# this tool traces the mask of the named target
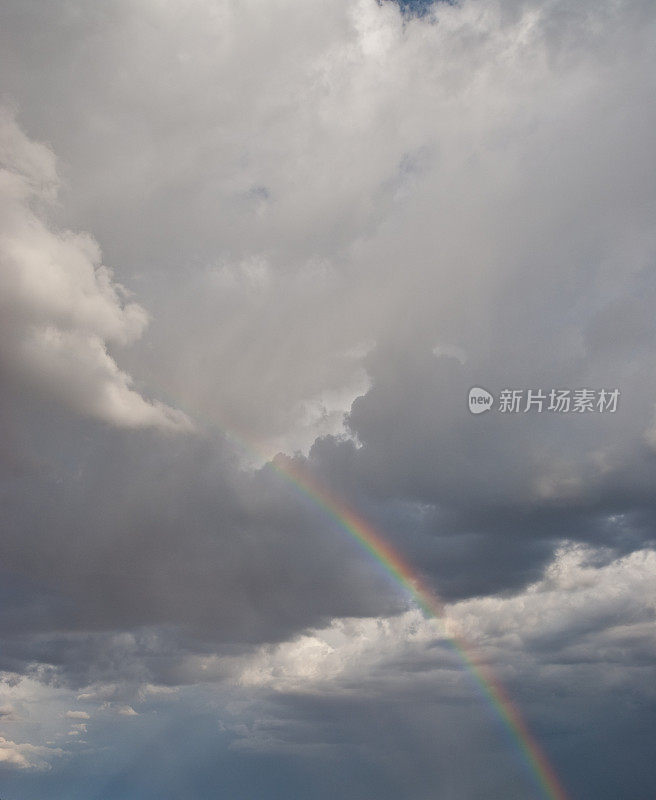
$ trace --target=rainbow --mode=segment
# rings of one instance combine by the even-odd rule
[[[232,428],[221,427],[199,414],[188,415],[202,422],[209,428],[216,429],[240,450],[272,466],[277,473],[321,509],[380,563],[396,582],[407,591],[421,610],[429,617],[439,620],[443,617],[444,605],[436,593],[423,581],[418,573],[385,539],[371,524],[318,482],[293,459],[280,453],[271,459]],[[523,719],[521,713],[491,669],[477,653],[475,647],[459,634],[445,633],[445,638],[471,675],[474,682],[517,744],[526,766],[544,798],[548,800],[568,800],[568,796],[546,755]],[[167,398],[171,404],[186,411],[181,404]]]
[[[443,616],[444,604],[436,594],[423,582],[418,574],[390,544],[363,518],[323,487],[318,484],[314,478],[302,470],[298,463],[290,458],[278,454],[270,463],[278,473],[321,508],[381,564],[397,583],[409,592],[419,607],[430,617],[439,619]],[[473,646],[460,636],[449,633],[447,639],[470,673],[476,683],[516,742],[527,766],[544,797],[550,800],[567,800],[567,795],[541,747],[525,723],[517,707],[489,668],[477,654]]]

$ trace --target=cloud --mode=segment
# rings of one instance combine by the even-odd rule
[[[7,721],[17,721],[18,717],[13,707],[7,705],[0,707],[0,720]]]
[[[0,117],[2,154],[0,464],[5,482],[0,515],[2,668],[23,679],[19,698],[3,685],[14,741],[33,741],[35,711],[69,758],[56,774],[9,786],[15,796],[86,797],[92,784],[107,798],[205,797],[220,773],[230,797],[520,797],[532,794],[437,627],[410,608],[408,596],[349,536],[263,462],[279,448],[366,518],[447,601],[448,621],[487,654],[577,797],[643,796],[652,783],[644,731],[653,712],[654,403],[656,396],[654,238],[654,6],[651,2],[494,0],[428,4],[341,0],[140,4],[55,0],[42,8],[8,0],[0,34],[3,90],[21,112]],[[469,414],[465,399],[471,388],[618,387],[622,397],[615,415]],[[193,427],[183,409],[198,422],[194,436],[160,436]],[[13,760],[39,758],[7,743]],[[171,730],[190,732],[171,748]]]
[[[441,624],[414,610],[390,619],[341,620],[273,648],[264,648],[243,662],[235,677],[243,687],[244,707],[233,715],[237,751],[250,753],[252,757],[305,758],[344,764],[349,761],[342,748],[352,746],[384,772],[391,758],[388,780],[398,788],[405,775],[421,798],[425,779],[447,797],[450,787],[467,787],[472,796],[489,792],[501,798],[511,791],[530,795],[530,788],[509,790],[504,780],[521,787],[526,779],[505,762],[508,753],[491,741],[483,743],[490,721],[483,698],[456,651],[449,646],[445,631],[465,639],[467,651],[489,664],[559,767],[587,755],[604,775],[595,779],[569,768],[568,789],[574,793],[592,786],[599,796],[612,798],[623,780],[616,765],[635,747],[636,763],[644,763],[643,729],[654,710],[654,578],[656,567],[653,550],[612,560],[604,550],[570,545],[563,547],[538,581],[513,596],[492,596],[448,604]],[[483,789],[481,752],[494,751],[498,769],[487,775],[495,786]],[[615,753],[612,770],[603,770],[602,762]],[[637,695],[644,699],[641,712],[631,699]],[[381,788],[384,797],[394,796],[394,787]],[[403,758],[394,759],[402,740]]]
[[[110,270],[102,265],[99,247],[90,236],[66,230],[55,230],[45,219],[46,205],[56,197],[58,182],[54,155],[47,147],[30,141],[22,132],[7,108],[0,109],[0,153],[2,160],[0,186],[3,223],[0,232],[0,276],[3,316],[1,359],[3,371],[27,389],[55,398],[75,410],[122,427],[151,427],[174,430],[189,430],[192,424],[182,413],[155,401],[148,401],[132,388],[132,378],[118,367],[108,350],[109,346],[123,346],[140,337],[147,323],[146,311],[136,303],[127,301],[128,292],[114,280]]]
[[[31,769],[42,770],[50,769],[50,759],[62,755],[63,751],[59,748],[52,748],[41,746],[37,746],[27,743],[17,743],[0,736],[0,766],[27,770]]]
[[[67,719],[76,720],[86,720],[90,719],[90,715],[84,711],[80,711],[68,710],[66,714]]]
[[[67,408],[126,427],[186,428],[177,404],[248,441],[291,449],[347,424],[345,437],[318,439],[306,466],[371,517],[448,598],[481,594],[534,582],[564,536],[630,550],[651,540],[653,464],[643,438],[653,411],[654,381],[651,201],[651,48],[645,33],[650,4],[637,3],[618,16],[612,3],[584,3],[571,10],[524,1],[436,7],[440,22],[402,16],[396,4],[363,1],[296,8],[299,37],[278,5],[125,7],[54,4],[41,18],[15,3],[7,8],[14,35],[7,40],[7,86],[20,98],[21,120],[53,147],[33,144],[6,114],[8,242],[15,242],[5,293],[17,311],[2,351],[14,391],[31,387],[30,407],[14,412],[13,431],[37,430],[38,445],[22,457],[32,471],[11,500],[15,525],[5,547],[13,570],[23,564],[42,583],[46,572],[25,549],[53,557],[48,591],[66,589],[85,610],[80,626],[134,629],[168,622],[250,639],[285,636],[323,616],[356,614],[369,608],[360,570],[341,578],[339,554],[318,537],[328,563],[321,575],[304,530],[322,527],[309,512],[283,510],[288,496],[261,477],[252,484],[228,462],[213,463],[210,450],[231,450],[221,436],[205,448],[108,437],[61,414],[49,422],[48,398],[58,397]],[[463,400],[470,386],[619,385],[623,397],[616,417],[484,416],[475,425]],[[61,155],[66,175],[59,208],[43,209],[58,187],[53,151]],[[131,374],[172,401],[166,409],[136,390]],[[98,245],[78,229],[93,230],[116,265],[115,278],[103,267]],[[34,616],[65,614],[63,597],[28,610]],[[124,292],[120,284],[136,285],[154,320]],[[46,53],[15,44],[40,38],[56,44]],[[371,605],[385,604],[383,593],[373,590]],[[265,484],[266,503],[251,498]],[[204,591],[217,612],[203,609]],[[203,86],[218,87],[211,103]]]
[[[20,672],[45,663],[55,676],[79,686],[117,681],[174,684],[187,682],[186,656],[207,650],[238,648],[288,637],[292,632],[334,616],[389,612],[407,602],[370,563],[368,557],[312,508],[270,466],[255,473],[237,471],[233,452],[224,440],[195,437],[153,437],[151,433],[104,432],[102,449],[90,449],[84,468],[66,463],[70,426],[78,421],[63,418],[44,462],[15,480],[13,496],[4,508],[8,536],[3,539],[4,569],[10,571],[21,565],[23,578],[11,582],[11,613],[0,620],[6,642],[2,666]],[[43,496],[48,484],[57,486],[51,503],[30,510],[30,497]],[[351,557],[345,562],[344,548],[350,548]]]
[[[469,353],[473,372],[514,379],[560,379],[620,380],[630,390],[624,355],[640,342],[641,358],[649,363],[650,316],[631,314],[647,286],[651,247],[649,160],[651,132],[648,3],[628,3],[619,14],[612,3],[545,4],[509,1],[436,6],[439,23],[402,17],[395,3],[320,3],[314,11],[295,6],[296,34],[279,4],[185,8],[179,4],[141,8],[109,4],[101,14],[82,2],[74,15],[57,3],[40,19],[10,4],[8,15],[21,37],[36,29],[49,41],[66,41],[48,53],[21,50],[9,36],[5,47],[23,69],[7,69],[7,85],[24,99],[24,114],[35,130],[43,130],[67,164],[68,189],[60,216],[99,235],[119,273],[138,283],[154,317],[147,334],[120,357],[126,368],[200,416],[267,446],[307,448],[309,436],[339,431],[339,416],[366,387],[361,360],[347,356],[364,341],[379,342],[381,359],[392,360],[391,348],[447,345]],[[210,102],[203,86],[216,87],[216,102]]]
[[[579,545],[564,545],[539,580],[510,597],[491,596],[448,603],[440,621],[425,617],[416,609],[392,618],[334,620],[329,627],[311,632],[273,647],[263,647],[243,661],[235,681],[246,687],[265,687],[279,691],[319,691],[352,693],[356,683],[359,692],[385,693],[388,682],[414,681],[420,673],[431,674],[437,682],[464,668],[445,645],[449,636],[464,639],[468,648],[514,682],[519,680],[518,670],[535,682],[555,664],[571,669],[570,684],[577,669],[594,669],[602,679],[607,663],[634,662],[638,652],[642,662],[653,649],[656,602],[656,553],[651,550],[639,551],[618,559],[608,559],[608,553]],[[635,678],[625,674],[622,683],[627,689]]]
[[[132,680],[142,667],[141,653],[184,645],[161,626],[180,627],[197,642],[270,643],[331,617],[390,612],[404,604],[360,557],[344,558],[344,541],[264,471],[253,477],[239,472],[229,441],[206,431],[206,442],[155,442],[141,433],[102,432],[75,419],[78,411],[125,427],[186,428],[175,404],[257,442],[290,448],[342,427],[347,409],[345,436],[319,438],[303,464],[370,518],[448,599],[482,595],[535,582],[562,539],[603,543],[624,553],[652,541],[654,463],[643,443],[654,395],[651,245],[649,160],[651,53],[644,34],[647,5],[615,19],[611,4],[589,3],[568,12],[527,2],[437,7],[439,21],[403,17],[394,3],[324,3],[313,13],[297,8],[301,37],[291,31],[277,6],[135,8],[109,4],[101,14],[81,3],[75,16],[57,4],[42,19],[14,4],[8,10],[17,41],[32,41],[35,31],[66,45],[31,53],[32,69],[7,69],[7,84],[20,98],[23,124],[53,146],[36,145],[4,114],[9,242],[16,242],[5,280],[16,318],[3,346],[14,392],[31,387],[29,405],[11,411],[22,473],[8,502],[5,563],[23,576],[14,589],[18,610],[6,629],[61,630],[60,641],[13,641],[16,665],[42,660],[79,673],[75,681],[111,682],[101,668],[105,641]],[[581,419],[533,415],[469,417],[464,401],[469,387],[562,385],[620,385],[623,394],[618,415]],[[130,374],[174,400],[166,409],[135,390]],[[116,267],[116,278],[103,267],[99,246],[79,228],[95,231]],[[61,153],[66,175],[59,206],[50,205],[59,185],[53,151]],[[120,282],[137,286],[154,320],[127,295]],[[209,102],[201,86],[218,86],[223,102]],[[173,683],[184,678],[167,662],[163,671]],[[54,414],[47,400],[58,397],[66,409]],[[8,52],[25,63],[11,39]],[[132,112],[142,107],[146,126]]]

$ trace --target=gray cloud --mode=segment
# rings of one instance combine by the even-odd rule
[[[106,798],[205,797],[216,791],[218,769],[231,797],[529,797],[533,787],[501,743],[452,655],[408,610],[408,599],[353,541],[263,462],[281,449],[368,518],[451,604],[453,617],[487,652],[577,798],[641,797],[653,782],[645,732],[653,714],[653,580],[655,435],[653,3],[511,0],[435,5],[422,17],[419,3],[357,2],[98,4],[82,1],[3,5],[2,92],[14,112],[2,115],[2,323],[0,408],[2,497],[1,667],[13,676],[0,693],[0,724],[0,773],[15,796],[69,797],[92,790]],[[618,387],[622,397],[615,415],[468,414],[465,394],[475,384],[498,394],[502,388]]]
[[[308,625],[335,616],[392,611],[404,602],[347,537],[309,506],[270,468],[254,473],[240,472],[230,447],[221,440],[92,430],[93,437],[83,455],[77,437],[69,438],[79,422],[60,413],[47,450],[41,439],[40,460],[6,483],[3,506],[3,565],[6,575],[7,608],[0,621],[5,639],[3,668],[20,671],[32,663],[48,663],[79,684],[117,676],[142,680],[151,668],[160,682],[183,680],[175,654],[279,640]],[[117,631],[144,630],[126,638]]]
[[[50,150],[27,139],[7,109],[0,109],[0,145],[3,225],[0,234],[3,326],[0,368],[10,381],[21,383],[24,389],[53,396],[78,411],[121,426],[132,427],[154,426],[166,429],[189,429],[192,425],[185,415],[159,403],[149,402],[132,389],[132,378],[121,370],[108,352],[108,345],[126,345],[140,336],[148,318],[142,306],[126,300],[128,292],[113,280],[111,272],[101,264],[99,248],[91,237],[66,230],[52,230],[43,218],[43,205],[55,200],[58,183],[54,157]]]
[[[440,24],[402,20],[392,4],[321,4],[311,12],[297,10],[291,26],[257,4],[220,10],[105,6],[49,7],[48,14],[32,14],[23,4],[7,7],[14,32],[5,47],[23,70],[7,69],[7,88],[21,98],[25,128],[41,130],[67,165],[67,192],[60,213],[63,223],[93,231],[122,283],[145,292],[154,319],[149,331],[123,361],[128,369],[192,410],[263,440],[297,428],[302,410],[328,390],[345,392],[345,410],[359,389],[359,365],[346,355],[369,341],[422,336],[486,356],[496,348],[505,361],[547,365],[580,352],[580,320],[614,300],[624,279],[650,264],[651,52],[646,32],[650,4],[628,3],[620,15],[608,4],[487,3],[485,15],[473,4],[440,8]],[[36,30],[41,49],[18,43]],[[249,204],[258,186],[266,187],[268,199]]]

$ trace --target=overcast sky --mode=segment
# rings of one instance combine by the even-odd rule
[[[445,636],[455,631],[488,662],[546,754],[570,800],[651,800],[656,782],[656,315],[656,7],[651,0],[466,0],[451,4],[403,0],[0,0],[0,798],[11,800],[546,800],[519,748]],[[446,604],[441,622],[424,616],[409,593],[345,529],[282,476],[271,461],[279,453],[372,525]],[[550,389],[595,394],[588,410],[548,410]],[[467,393],[483,386],[495,399],[489,412],[470,414]],[[501,411],[507,389],[523,391],[520,410]],[[600,390],[620,390],[617,406],[597,405]],[[544,392],[543,406],[525,409],[528,390]]]

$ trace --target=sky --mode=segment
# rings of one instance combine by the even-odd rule
[[[656,782],[653,746],[656,717],[656,147],[656,8],[650,0],[403,0],[0,0],[0,799],[5,800],[565,800],[649,800]],[[499,685],[555,777],[546,787],[487,690]],[[408,567],[410,588],[343,523],[351,513]],[[491,408],[473,415],[467,399],[473,386],[492,396]],[[550,409],[550,391],[566,392],[572,406]],[[437,620],[418,600],[440,598]],[[493,680],[477,681],[471,659]]]

